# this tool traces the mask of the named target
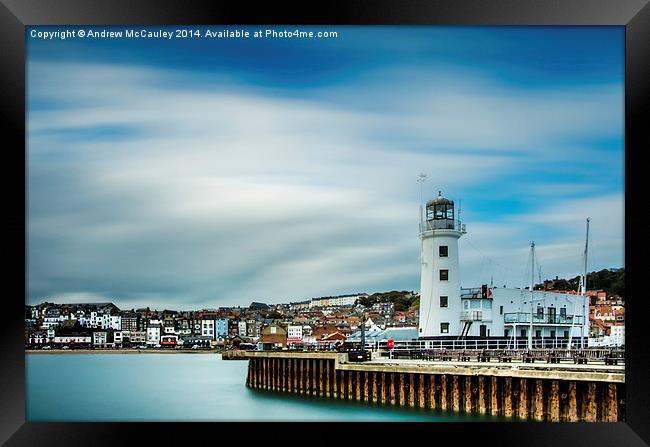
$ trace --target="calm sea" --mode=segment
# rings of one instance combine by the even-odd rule
[[[27,392],[27,421],[439,421],[493,421],[498,419],[487,417],[461,415],[425,410],[393,407],[248,389],[245,385],[247,361],[223,361],[218,354],[52,354],[45,355],[28,354],[26,358]]]

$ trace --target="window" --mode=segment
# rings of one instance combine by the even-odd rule
[[[521,337],[525,337],[527,336],[527,332],[526,329],[521,329],[520,337],[521,335]]]
[[[560,308],[560,316],[564,318],[566,317],[566,308],[562,307],[564,308]]]
[[[503,306],[500,306],[500,315],[503,315]]]
[[[470,306],[471,309],[479,309],[481,308],[481,304],[480,300],[471,300],[470,303],[471,303]]]
[[[446,269],[441,269],[439,273],[440,279],[442,281],[447,281],[448,279],[448,270]]]
[[[448,257],[448,246],[439,246],[439,257]]]
[[[541,335],[541,330],[536,330],[536,338],[541,338],[542,334]]]
[[[504,337],[508,337],[509,335],[509,329],[504,329]]]
[[[543,307],[539,306],[537,308],[537,317],[539,318],[543,318]]]
[[[440,296],[440,307],[448,307],[448,296]]]
[[[441,323],[440,328],[440,332],[443,333],[449,333],[449,323]]]
[[[550,332],[550,336],[551,338],[555,338],[556,336],[556,332],[555,330],[551,330]]]

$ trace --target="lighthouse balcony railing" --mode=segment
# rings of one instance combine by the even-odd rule
[[[458,231],[465,232],[465,225],[458,220],[446,219],[433,219],[424,221],[420,224],[420,228],[421,232],[426,231],[442,229],[454,230]]]
[[[552,313],[533,313],[533,324],[573,325],[582,325],[584,321],[584,316],[563,315],[559,315]],[[531,320],[531,313],[526,313],[519,312],[515,313],[504,313],[504,324],[513,324],[526,323],[530,324]]]

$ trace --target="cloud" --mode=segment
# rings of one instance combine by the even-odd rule
[[[357,291],[419,288],[419,243],[417,236],[419,190],[414,176],[422,170],[430,174],[427,191],[439,187],[451,194],[498,187],[527,165],[547,166],[550,161],[574,161],[567,147],[589,148],[575,139],[610,138],[620,132],[620,87],[605,85],[568,91],[563,88],[532,92],[516,90],[465,75],[433,87],[421,73],[409,80],[408,71],[377,76],[362,90],[359,84],[317,87],[303,97],[283,95],[282,91],[248,88],[222,74],[211,88],[192,88],[193,74],[135,65],[29,62],[30,109],[28,117],[29,301],[52,295],[74,300],[106,295],[122,306],[177,307],[248,304],[252,299],[272,302]],[[622,225],[601,231],[601,198],[573,201],[551,195],[552,209],[544,201],[539,207],[495,222],[492,216],[469,210],[471,232],[465,237],[504,266],[521,266],[529,234],[543,230],[548,246],[561,253],[579,247],[568,240],[580,232],[580,211],[594,216],[594,239],[602,240],[603,265],[621,262]],[[475,284],[486,272],[485,256],[461,253],[464,281]],[[549,272],[573,275],[574,268],[565,255],[548,253],[540,247],[540,255],[549,260]],[[383,78],[385,85],[400,86],[397,93],[385,91],[371,108],[356,106],[378,89]],[[504,268],[500,275],[510,282],[517,274]],[[61,107],[37,107],[40,100]],[[556,231],[568,226],[579,228],[568,232]],[[541,188],[545,181],[536,179],[534,186]],[[489,192],[474,197],[489,200]]]

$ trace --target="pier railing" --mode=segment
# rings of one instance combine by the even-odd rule
[[[519,338],[473,339],[421,340],[405,341],[394,341],[394,349],[424,350],[425,349],[528,349],[528,338]],[[564,338],[538,338],[534,337],[532,341],[532,347],[536,349],[554,349],[587,348],[587,340],[576,336],[572,339]],[[387,349],[387,341],[366,341],[366,349],[375,350]],[[320,349],[327,349],[326,345]],[[359,344],[358,339],[355,344]],[[353,344],[349,342],[345,344]]]
[[[379,352],[381,356],[393,358],[429,360],[478,361],[519,361],[526,362],[545,361],[549,363],[602,363],[610,365],[623,365],[625,361],[624,348],[596,348],[580,347],[579,339],[574,339],[573,345],[569,347],[569,341],[565,340],[562,344],[544,346],[540,343],[532,349],[528,349],[528,340],[522,339],[515,342],[511,340],[425,340],[394,342],[392,348],[388,347],[386,342],[368,342],[365,346],[366,351]],[[340,352],[359,351],[361,343],[347,342],[337,347],[330,345],[314,345],[304,347],[303,351],[330,351],[335,350]]]

